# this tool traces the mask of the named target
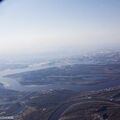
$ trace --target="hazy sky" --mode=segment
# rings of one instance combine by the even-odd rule
[[[9,54],[40,53],[58,51],[79,51],[104,47],[109,48],[116,45],[120,45],[120,0],[5,0],[0,6],[0,54]]]

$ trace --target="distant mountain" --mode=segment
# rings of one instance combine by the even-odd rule
[[[41,68],[56,67],[61,67],[69,65],[78,64],[104,64],[102,65],[107,64],[119,64],[120,62],[120,51],[104,51],[106,52],[101,51],[99,52],[98,52],[90,54],[86,54],[78,56],[65,57],[63,58],[52,60],[50,60],[46,61],[48,60],[41,62],[34,63],[28,66],[31,68],[38,68],[39,70],[39,68],[43,69]]]
[[[105,64],[119,64],[120,62],[120,51],[108,51],[106,52],[101,52],[97,54],[94,56],[93,57],[93,58],[96,63]]]
[[[79,64],[119,64],[120,62],[120,51],[108,51],[102,52],[103,51],[92,54],[87,54],[77,57],[72,57],[66,58],[56,61],[56,63],[54,64],[61,66],[59,65],[64,65]]]

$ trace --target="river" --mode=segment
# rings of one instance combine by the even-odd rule
[[[54,83],[56,84],[40,85],[24,85],[20,84],[20,82],[18,80],[6,77],[3,77],[9,74],[12,74],[24,72],[36,70],[38,70],[38,68],[23,68],[25,69],[21,68],[23,69],[12,69],[1,71],[0,72],[0,83],[2,83],[6,89],[9,89],[19,91],[46,91],[52,89],[64,89],[73,90],[82,91],[97,90],[106,88],[111,87],[113,87],[117,85],[120,85],[120,81],[119,79],[117,80],[109,81],[102,83],[90,85],[80,85],[72,84],[74,85],[70,84],[58,84]]]

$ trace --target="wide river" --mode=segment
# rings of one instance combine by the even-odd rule
[[[120,85],[120,80],[109,81],[102,83],[90,85],[73,85],[67,84],[69,85],[60,84],[56,84],[40,85],[21,85],[18,80],[9,78],[8,77],[4,77],[5,75],[18,73],[23,72],[31,71],[36,70],[38,70],[38,68],[26,68],[22,69],[12,69],[1,71],[0,72],[0,83],[2,83],[3,84],[5,88],[19,91],[45,91],[51,89],[66,89],[71,90],[84,91],[93,90],[97,90],[105,88],[112,87],[118,85]]]

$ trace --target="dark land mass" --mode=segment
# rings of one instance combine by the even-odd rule
[[[70,91],[63,90],[61,91],[53,91],[39,95],[36,94],[32,95],[33,96],[29,98],[28,102],[24,103],[26,104],[26,109],[20,114],[15,117],[15,120],[107,120],[120,120],[120,95],[119,97],[120,91],[120,86],[117,87],[96,91],[80,93],[68,95],[69,92],[70,94]],[[67,96],[66,94],[67,92]]]

